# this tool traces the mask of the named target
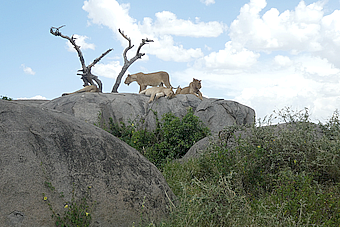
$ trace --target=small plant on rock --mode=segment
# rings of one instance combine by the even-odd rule
[[[95,201],[91,206],[88,202],[91,196],[91,185],[87,189],[86,195],[79,200],[76,199],[75,194],[75,190],[74,185],[71,193],[72,197],[71,196],[71,201],[64,203],[63,209],[65,210],[63,215],[61,215],[54,209],[47,196],[43,192],[43,199],[47,204],[52,212],[52,216],[55,220],[55,225],[58,227],[76,227],[80,226],[85,227],[90,225],[92,217],[91,218],[91,214]],[[50,189],[53,193],[55,189],[50,182],[45,182],[46,187]],[[64,198],[63,193],[60,193],[59,197]]]

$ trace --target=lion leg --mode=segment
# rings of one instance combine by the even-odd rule
[[[144,90],[146,90],[146,87],[148,86],[144,85],[140,85],[140,88],[139,93]]]
[[[202,93],[199,91],[197,91],[198,97],[202,100],[203,100]]]
[[[96,85],[91,85],[87,86],[77,91],[70,93],[63,93],[62,96],[64,96],[78,93],[89,92],[98,92],[98,89]]]
[[[156,96],[156,100],[160,97],[166,96],[165,95],[162,91],[161,93],[157,93]]]
[[[172,88],[171,84],[167,81],[165,82],[161,82],[168,88]]]
[[[191,92],[188,94],[192,94],[201,99],[197,93]]]
[[[150,103],[154,100],[155,94],[151,94],[150,98],[148,102]]]

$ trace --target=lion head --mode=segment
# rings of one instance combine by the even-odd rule
[[[172,91],[173,88],[172,87],[168,89],[164,89],[164,92],[165,94],[169,99],[175,96],[175,94],[173,90]]]
[[[192,88],[194,88],[195,91],[199,91],[197,90],[201,89],[201,80],[200,80],[193,78],[193,82],[191,82]]]
[[[131,76],[132,75],[128,74],[126,79],[124,83],[128,85],[132,82],[134,81]]]

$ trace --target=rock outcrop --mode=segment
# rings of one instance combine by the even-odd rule
[[[146,128],[152,130],[156,128],[156,119],[154,111],[158,113],[158,119],[160,119],[164,113],[170,112],[174,113],[176,117],[183,117],[187,112],[187,108],[192,108],[194,112],[213,133],[217,133],[227,126],[238,124],[238,125],[254,123],[255,117],[255,111],[248,107],[234,101],[230,101],[221,99],[205,98],[201,101],[198,97],[190,94],[186,95],[178,95],[171,99],[162,97],[152,103],[148,104],[149,97],[143,95],[127,93],[83,93],[61,97],[42,104],[45,108],[55,109],[70,114],[91,124],[97,123],[99,119],[103,122],[108,122],[111,117],[115,123],[123,122],[127,124],[132,120],[138,120],[142,119]]]
[[[178,161],[182,162],[186,162],[191,159],[194,159],[199,158],[199,156],[207,150],[211,144],[212,145],[216,141],[219,139],[215,136],[209,136],[211,137],[206,137],[200,140],[194,144],[182,158],[178,159]]]
[[[54,221],[51,217],[51,212],[47,204],[49,202],[60,215],[65,213],[64,202],[71,200],[71,191],[75,190],[76,199],[82,198],[90,185],[91,196],[89,202],[96,202],[93,208],[92,217],[92,226],[132,226],[133,222],[138,223],[142,211],[144,216],[156,221],[166,217],[168,211],[169,199],[174,200],[174,195],[157,168],[138,152],[117,138],[99,128],[63,112],[13,102],[0,100],[0,226],[23,226],[27,227],[46,226],[54,226]],[[105,108],[116,108],[106,99],[108,107],[106,107],[104,101],[97,103],[89,102],[83,99],[93,98],[107,95],[101,94],[76,94],[67,98],[64,103],[62,98],[55,102],[56,106],[68,103],[70,111],[74,110],[73,114],[80,118],[81,111],[85,112],[83,116],[92,116],[91,120],[96,121],[97,110],[105,112]],[[57,196],[55,196],[63,191],[64,198]],[[47,198],[47,202],[43,200],[43,192]],[[122,115],[128,108],[119,111]],[[49,185],[55,187],[54,192]],[[70,100],[75,100],[74,104]]]

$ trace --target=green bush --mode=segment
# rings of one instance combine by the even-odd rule
[[[136,121],[129,121],[128,125],[123,122],[120,122],[120,124],[117,124],[113,122],[112,118],[110,118],[109,127],[109,132],[113,134],[115,136],[119,138],[131,146],[140,151],[142,151],[156,143],[157,139],[155,134],[153,132],[149,132],[145,129],[141,128],[140,124],[136,123]]]
[[[159,166],[163,161],[165,159],[171,160],[176,159],[183,157],[190,148],[192,146],[198,141],[203,138],[210,134],[209,128],[205,127],[198,117],[194,115],[192,109],[189,109],[186,115],[181,119],[177,117],[171,113],[167,113],[163,115],[160,124],[160,128],[156,131],[159,133],[158,138],[159,138],[158,142],[148,149],[147,157],[155,160],[157,165]],[[161,160],[160,164],[157,160]]]
[[[289,218],[295,223],[303,226],[324,224],[327,226],[338,226],[340,222],[340,198],[338,185],[334,185],[326,187],[322,185],[314,183],[311,177],[304,172],[300,173],[294,173],[289,170],[280,172],[280,176],[276,183],[275,191],[265,198],[258,201],[264,202],[264,203],[271,213],[277,213],[281,212],[284,218]],[[271,204],[276,204],[281,206],[274,206]],[[261,209],[260,207],[254,207]]]
[[[200,158],[182,164],[175,162],[169,162],[164,166],[163,173],[169,185],[177,196],[180,204],[174,208],[168,221],[161,224],[165,226],[340,226],[340,220],[340,138],[339,115],[336,111],[330,120],[326,123],[315,124],[311,122],[308,110],[294,112],[288,108],[276,113],[276,119],[280,119],[284,123],[279,125],[271,125],[272,118],[266,119],[250,127],[237,127],[226,129],[227,134],[239,130],[245,132],[245,136],[236,137],[233,133],[215,145],[210,147]]]
[[[0,96],[1,99],[4,100],[12,101],[13,99],[6,96]]]
[[[155,112],[157,128],[151,132],[148,131],[142,127],[143,123],[133,120],[126,124],[120,121],[120,124],[114,123],[112,119],[110,119],[108,131],[139,151],[153,163],[158,167],[161,167],[169,160],[180,158],[185,155],[189,148],[199,140],[209,135],[210,131],[207,127],[205,127],[199,118],[193,114],[193,110],[189,109],[186,115],[181,119],[177,117],[172,113],[170,112],[163,115],[161,121],[157,117],[157,113]]]

